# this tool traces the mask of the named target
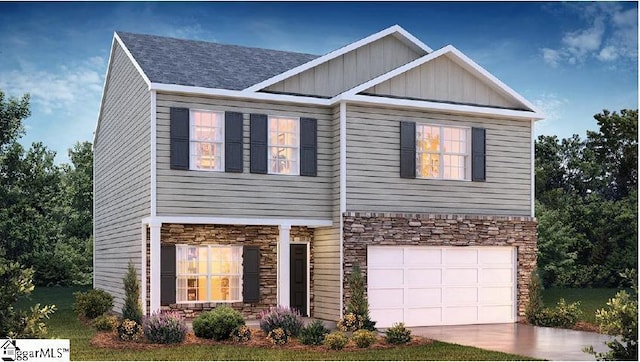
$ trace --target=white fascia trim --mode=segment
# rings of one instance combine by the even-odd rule
[[[275,101],[326,106],[331,106],[330,100],[321,98],[288,95],[268,93],[257,93],[244,90],[242,91],[211,88],[157,83],[151,83],[150,90],[166,92],[181,93],[199,95],[220,96],[225,97],[246,99],[270,101]]]
[[[156,97],[156,91],[151,89],[150,94],[151,111],[150,124],[150,174],[150,213],[151,217],[156,217],[157,201],[157,126]]]
[[[249,87],[244,90],[246,91],[255,92],[298,74],[321,64],[327,62],[344,54],[382,38],[388,35],[396,33],[407,40],[407,42],[412,43],[417,47],[421,49],[426,53],[429,53],[433,50],[427,46],[398,25],[395,25],[338,49],[327,54],[319,57],[297,67]]]
[[[149,87],[151,83],[148,77],[144,72],[141,67],[132,55],[131,53],[119,36],[115,32],[114,34],[114,38],[118,43],[121,47],[136,69],[139,73],[147,85]]]
[[[346,120],[347,116],[346,112],[347,108],[346,102],[340,102],[340,113],[339,136],[340,145],[339,146],[339,160],[340,164],[339,183],[339,197],[340,203],[339,207],[341,215],[346,211],[346,171],[347,166],[346,157],[347,149],[346,144],[347,140],[346,127]]]
[[[531,178],[530,183],[531,214],[531,217],[535,217],[535,121],[533,118],[531,121],[531,151],[530,149],[531,155],[530,166],[531,170],[530,177]]]
[[[352,103],[382,105],[403,107],[414,108],[424,110],[458,114],[500,117],[529,121],[532,119],[538,120],[544,118],[537,113],[529,111],[525,111],[477,106],[443,103],[437,102],[390,98],[360,95],[355,95],[347,97],[343,97],[342,100]]]
[[[231,225],[258,225],[281,226],[296,226],[319,227],[327,227],[333,224],[332,220],[326,219],[294,219],[262,218],[239,218],[217,217],[196,217],[174,216],[157,216],[142,219],[142,223],[147,224],[155,223],[160,224],[172,223],[179,224],[208,224]]]

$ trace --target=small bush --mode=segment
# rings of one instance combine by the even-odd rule
[[[144,320],[143,327],[143,332],[148,341],[152,343],[168,344],[175,343],[180,343],[184,341],[187,331],[187,327],[184,318],[177,314],[173,313],[166,313],[162,314],[155,314]]]
[[[333,350],[341,350],[345,347],[349,340],[347,336],[343,332],[337,331],[339,332],[333,332],[325,336],[324,345],[329,348]]]
[[[93,289],[86,292],[74,292],[75,302],[72,309],[78,314],[78,316],[90,319],[94,319],[101,315],[105,314],[113,308],[113,297],[105,291],[97,289]]]
[[[289,336],[297,337],[304,325],[302,318],[298,312],[285,307],[272,307],[267,310],[262,311],[259,316],[260,322],[260,327],[266,334],[278,328],[283,329],[287,334]]]
[[[128,270],[123,280],[125,295],[124,305],[122,309],[122,317],[125,319],[135,320],[139,325],[142,321],[142,308],[140,304],[140,284],[134,264],[130,261],[128,265]]]
[[[374,343],[375,343],[377,339],[377,335],[375,332],[363,329],[353,332],[352,339],[359,348],[366,348],[370,347]]]
[[[226,306],[217,306],[214,310],[203,313],[195,319],[193,321],[193,328],[195,336],[202,338],[213,339],[217,341],[229,339],[233,331],[237,328],[246,324],[241,314],[230,307]]]
[[[287,343],[288,339],[288,335],[284,329],[282,328],[276,328],[269,332],[267,336],[267,340],[268,340],[275,345],[283,345]]]
[[[573,327],[577,322],[582,312],[579,308],[580,302],[575,302],[568,305],[562,297],[554,308],[543,308],[535,317],[535,324],[539,326],[567,328]]]
[[[330,333],[329,329],[325,327],[323,323],[319,320],[315,320],[305,327],[301,329],[299,338],[301,343],[308,345],[321,345],[324,341],[326,334]]]
[[[357,316],[353,313],[346,313],[343,318],[337,322],[337,327],[340,331],[345,332],[353,332],[358,330],[359,329]]]
[[[116,316],[106,315],[106,314],[98,317],[93,320],[92,324],[96,330],[101,331],[115,331],[118,325],[118,320]]]
[[[242,343],[250,341],[252,336],[251,331],[246,325],[242,325],[235,329],[232,333],[232,339],[236,342]]]
[[[117,326],[117,330],[118,336],[121,340],[126,341],[138,341],[143,334],[142,328],[139,324],[132,320],[125,319]]]
[[[403,323],[396,323],[390,328],[386,332],[385,338],[388,343],[393,344],[405,344],[411,341],[411,331],[406,328]]]
[[[526,307],[525,312],[525,316],[528,322],[532,324],[537,324],[537,316],[543,311],[544,305],[542,296],[543,286],[539,275],[535,269],[530,275],[529,288],[529,301]]]

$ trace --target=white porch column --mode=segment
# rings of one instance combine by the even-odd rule
[[[283,224],[279,226],[278,261],[278,303],[279,305],[288,307],[290,303],[290,234],[291,225]]]
[[[161,247],[160,243],[161,223],[153,221],[149,224],[150,232],[150,287],[150,314],[159,312],[161,303],[160,302],[161,294],[160,296],[161,286]]]

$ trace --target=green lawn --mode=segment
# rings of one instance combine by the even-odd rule
[[[83,288],[40,287],[34,292],[30,303],[36,302],[54,304],[59,308],[48,323],[50,336],[71,340],[71,360],[532,360],[531,358],[451,344],[436,342],[429,345],[404,347],[382,350],[366,350],[355,352],[331,352],[291,351],[280,349],[249,348],[241,346],[181,346],[145,351],[112,350],[92,347],[88,344],[95,331],[78,321],[72,309],[73,298],[72,293]]]
[[[580,307],[583,312],[581,320],[595,325],[595,313],[597,309],[605,308],[607,301],[615,295],[618,289],[610,288],[551,288],[543,290],[543,298],[545,306],[554,306],[560,298],[564,298],[567,303],[570,303],[580,301]]]

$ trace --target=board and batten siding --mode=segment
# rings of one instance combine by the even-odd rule
[[[332,212],[333,226],[315,229],[313,247],[314,265],[314,317],[327,320],[337,320],[340,315],[340,303],[339,299],[340,291],[340,187],[339,183],[340,173],[339,167],[340,163],[340,138],[339,121],[340,117],[339,106],[333,108],[333,141],[334,147],[332,156],[333,174],[333,182],[331,198],[332,202]]]
[[[518,102],[508,98],[487,85],[485,81],[480,79],[456,63],[445,55],[443,55],[376,85],[364,91],[363,93],[384,96],[404,97],[420,99],[452,102],[509,108],[519,108],[523,106]]]
[[[333,162],[333,129],[331,108],[270,103],[163,93],[157,93],[157,216],[203,216],[220,217],[317,219],[330,220],[332,212]],[[170,170],[170,107],[180,107],[203,110],[241,112],[244,118],[243,123],[243,173],[190,170]],[[317,118],[317,160],[318,168],[316,177],[250,173],[250,113],[295,117]]]
[[[393,35],[388,35],[369,44],[360,47],[335,58],[275,84],[266,88],[265,91],[311,95],[325,97],[332,97],[420,57],[420,55]]]
[[[351,105],[347,106],[347,211],[471,214],[529,216],[531,212],[531,123],[526,121],[458,116],[385,108],[378,108]],[[400,179],[400,159],[399,134],[401,121],[470,127],[481,127],[486,129],[486,182],[426,179]]]
[[[115,43],[108,75],[101,115],[94,146],[95,191],[94,198],[95,207],[94,224],[95,228],[94,241],[95,245],[94,288],[103,289],[115,297],[114,310],[119,311],[123,304],[124,295],[122,281],[130,260],[134,263],[140,276],[141,248],[141,219],[150,216],[150,94],[146,84],[119,45]]]

